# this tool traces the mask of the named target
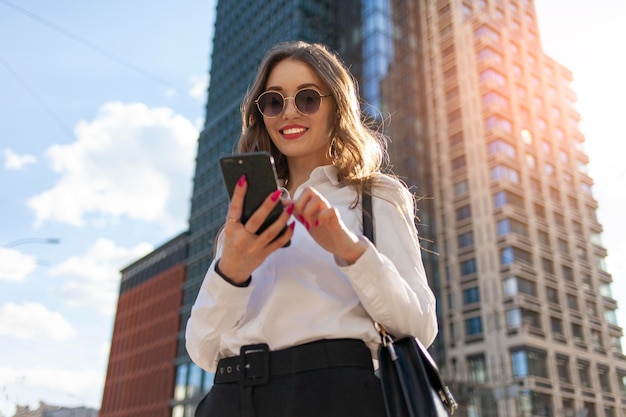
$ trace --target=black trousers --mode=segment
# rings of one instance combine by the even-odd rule
[[[308,349],[302,359],[314,364],[318,358],[325,365],[309,370],[307,365],[295,364],[295,370],[305,368],[306,370],[290,373],[288,369],[301,359],[290,360],[289,366],[281,366],[272,355],[272,365],[269,380],[257,385],[248,385],[239,381],[219,383],[219,368],[216,377],[216,383],[208,394],[200,403],[196,411],[196,417],[342,417],[350,416],[369,417],[386,417],[380,382],[374,373],[369,351],[363,342],[355,354],[364,359],[357,364],[344,365],[346,361],[339,360],[331,353],[320,351],[319,347],[330,341],[318,341],[313,354]],[[354,350],[356,344],[352,343],[348,349]],[[300,347],[288,349],[297,351]]]

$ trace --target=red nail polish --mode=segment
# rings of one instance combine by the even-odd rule
[[[239,187],[243,186],[245,184],[246,178],[245,174],[241,176],[238,181],[237,184]]]
[[[292,214],[295,206],[294,203],[292,203],[286,208],[286,212],[290,215]]]
[[[304,225],[307,231],[308,230],[310,229],[310,226],[308,222],[306,221],[305,220]]]
[[[296,216],[298,217],[298,219],[301,223],[305,223],[305,220],[303,216],[301,215]]]
[[[279,199],[281,194],[281,190],[275,190],[271,197],[271,200],[275,202]]]
[[[287,226],[293,231],[295,228],[296,222],[295,221],[291,223]]]
[[[319,226],[319,220],[316,220],[314,225],[315,227]]]

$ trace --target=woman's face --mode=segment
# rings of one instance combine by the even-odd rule
[[[312,164],[316,166],[325,165],[330,163],[328,148],[330,143],[334,120],[334,104],[332,96],[322,98],[319,109],[313,114],[303,114],[298,111],[292,98],[300,90],[304,88],[310,88],[318,91],[322,96],[330,94],[330,90],[308,64],[298,60],[286,59],[277,64],[271,71],[267,80],[265,91],[278,91],[287,99],[283,111],[275,117],[271,118],[263,116],[264,123],[271,139],[280,152],[286,156],[292,162],[300,160],[308,165]]]

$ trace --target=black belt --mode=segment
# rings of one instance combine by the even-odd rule
[[[273,377],[320,369],[346,366],[361,367],[373,370],[372,359],[370,352],[363,341],[354,339],[331,339],[317,341],[277,351],[270,351],[267,344],[247,345],[242,347],[239,356],[224,358],[219,361],[214,380],[214,384],[235,383],[245,386],[266,384]]]

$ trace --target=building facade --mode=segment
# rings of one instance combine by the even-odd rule
[[[585,139],[579,129],[571,73],[542,52],[533,0],[270,0],[243,4],[235,0],[218,1],[205,126],[199,140],[189,227],[187,266],[179,323],[185,324],[212,256],[214,238],[224,221],[228,202],[218,166],[218,158],[233,151],[240,132],[240,103],[265,51],[278,41],[299,39],[325,43],[341,55],[359,82],[365,113],[378,121],[391,140],[388,148],[393,171],[408,183],[419,198],[419,227],[427,272],[437,296],[440,332],[432,351],[460,403],[459,416],[556,416],[605,417],[626,416],[626,361],[621,348],[622,329],[616,321],[616,302],[610,293],[612,278],[605,268],[606,251],[599,240],[603,228],[597,221],[592,179],[586,173]],[[184,347],[184,328],[178,332],[175,385],[169,396],[172,417],[191,417],[198,401],[211,387],[212,377],[190,362]]]
[[[99,417],[169,417],[171,413],[170,401],[174,388],[175,362],[178,346],[177,342],[181,326],[179,312],[182,302],[182,287],[186,275],[187,233],[182,233],[143,258],[123,269],[101,409]]]

